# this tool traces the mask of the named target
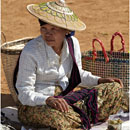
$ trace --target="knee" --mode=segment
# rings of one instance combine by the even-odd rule
[[[107,91],[109,95],[114,94],[113,96],[118,93],[120,93],[121,96],[123,92],[123,89],[121,85],[117,82],[112,82],[110,83],[106,83],[105,86],[106,89],[105,90]]]
[[[113,85],[117,88],[122,88],[121,84],[117,82],[113,82]]]
[[[110,90],[114,93],[112,94],[116,94],[117,96],[117,93],[119,97],[119,94],[121,98],[123,94],[123,90],[122,85],[117,82],[113,82],[112,84],[112,88],[111,89],[113,90]]]
[[[119,90],[123,90],[123,88],[121,84],[117,82],[113,82],[112,84],[113,90],[118,91]]]

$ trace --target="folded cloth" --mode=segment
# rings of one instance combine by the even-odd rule
[[[81,89],[83,90],[76,91],[72,92],[74,91],[69,92],[67,95],[63,96],[55,96],[55,98],[64,98],[66,101],[74,110],[76,112],[80,115],[80,118],[83,124],[83,125],[86,129],[90,129],[91,127],[90,123],[94,123],[93,124],[97,123],[98,119],[98,114],[97,99],[97,90],[93,89],[89,90],[91,89]],[[74,105],[74,103],[75,103],[80,100],[84,100],[82,99],[86,98],[86,100],[85,104],[87,109],[87,113],[86,113],[82,110]],[[90,117],[89,113],[91,113],[91,116],[92,122],[90,122],[89,115]]]

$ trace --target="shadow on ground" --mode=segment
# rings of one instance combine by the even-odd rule
[[[9,106],[16,106],[16,105],[11,95],[12,94],[1,94],[1,108]]]

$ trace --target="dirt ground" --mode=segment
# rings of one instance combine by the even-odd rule
[[[80,32],[76,32],[76,36],[79,40],[81,49],[81,51],[89,50],[93,49],[91,44],[93,38],[99,38],[104,44],[106,50],[110,50],[110,41],[113,33],[117,32],[121,32],[125,40],[125,44],[126,52],[128,52],[129,48],[129,18],[128,20],[129,14],[129,0],[79,0],[66,0],[67,3],[69,7],[73,9],[75,13],[79,16],[82,21],[84,21],[87,27],[85,31]],[[30,37],[35,37],[39,35],[39,25],[37,19],[31,15],[27,12],[26,7],[28,4],[45,2],[49,0],[17,0],[1,0],[1,10],[2,14],[1,18],[1,31],[5,34],[6,38],[6,41],[10,41],[21,38],[32,36]],[[1,105],[3,107],[11,105],[15,105],[9,91],[6,80],[3,70],[3,66],[1,66],[1,96],[2,100]],[[114,48],[115,50],[119,50],[121,48],[121,44],[120,39],[118,36],[114,41]],[[97,50],[101,50],[99,44],[96,44],[96,46]],[[5,41],[2,35],[2,43],[5,42]]]

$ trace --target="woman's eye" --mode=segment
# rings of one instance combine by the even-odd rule
[[[56,31],[55,27],[54,29],[53,27],[52,31]]]
[[[52,28],[52,31],[60,31],[56,28]]]
[[[42,31],[46,31],[46,29],[45,28],[41,28]]]

